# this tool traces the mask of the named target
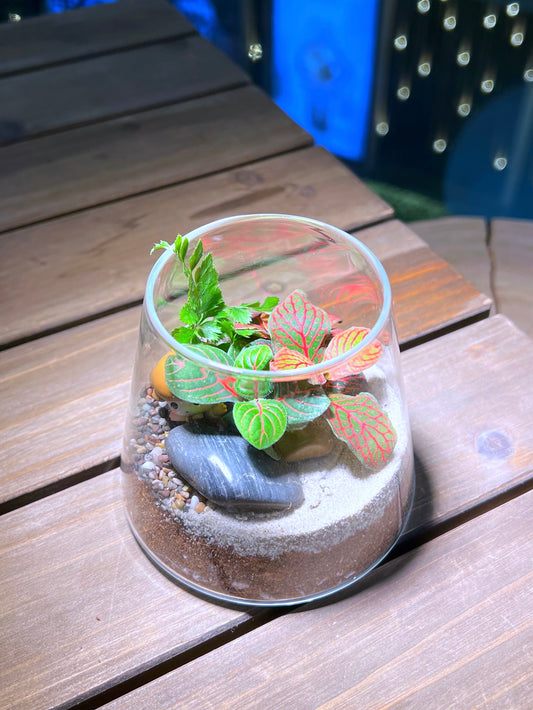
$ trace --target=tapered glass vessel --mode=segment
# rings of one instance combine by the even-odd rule
[[[127,516],[136,539],[154,563],[181,584],[214,598],[249,605],[279,605],[319,599],[356,582],[385,556],[401,533],[411,505],[414,483],[412,446],[401,376],[398,344],[392,316],[390,286],[382,265],[361,241],[329,225],[301,217],[263,214],[226,218],[192,231],[176,250],[166,249],[151,271],[146,287],[122,458],[123,486]]]

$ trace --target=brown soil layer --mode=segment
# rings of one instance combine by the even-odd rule
[[[164,566],[175,572],[178,578],[210,593],[249,601],[272,602],[298,599],[318,595],[346,584],[358,578],[386,553],[394,542],[409,511],[411,491],[403,490],[385,507],[383,515],[339,543],[314,552],[294,551],[285,552],[276,557],[259,556],[238,554],[232,547],[224,546],[188,531],[180,521],[173,518],[157,505],[153,494],[146,483],[138,479],[134,473],[123,473],[129,520],[141,541]]]

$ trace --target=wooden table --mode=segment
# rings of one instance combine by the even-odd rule
[[[205,41],[163,0],[121,2],[0,27],[0,214],[2,438],[0,545],[1,632],[0,707],[13,709],[74,707],[151,708],[526,708],[532,695],[532,501],[533,441],[533,343],[504,317],[489,317],[490,302],[394,216],[391,209],[287,117],[240,70]],[[358,235],[382,260],[391,278],[417,462],[417,497],[408,529],[394,556],[369,575],[354,593],[325,605],[292,610],[236,609],[208,602],[179,588],[154,568],[132,539],[123,514],[117,466],[143,289],[152,261],[147,255],[151,244],[225,215],[263,211],[293,213],[318,218]]]

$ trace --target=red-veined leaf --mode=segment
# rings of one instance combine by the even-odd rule
[[[326,411],[330,404],[330,400],[324,393],[322,388],[314,386],[304,381],[297,382],[280,383],[278,387],[278,393],[275,397],[276,400],[282,402],[285,407],[287,415],[287,428],[298,427],[314,420]]]
[[[298,352],[306,356],[309,360],[313,360],[325,337],[330,331],[331,327],[330,320],[327,313],[310,302],[302,291],[296,289],[280,304],[273,310],[269,318],[268,327],[275,349],[287,348]]]
[[[377,469],[387,462],[392,454],[396,441],[396,433],[388,416],[380,407],[376,399],[368,393],[361,393],[355,397],[339,394],[328,395],[331,401],[327,416],[328,421],[337,437],[347,443],[353,450],[358,459],[366,466]]]
[[[235,423],[242,436],[257,449],[266,449],[277,441],[285,432],[287,424],[287,416],[285,408],[282,403],[275,400],[265,399],[258,399],[248,402],[239,402],[233,406],[233,414]]]
[[[244,336],[254,335],[266,339],[270,339],[270,335],[267,328],[269,316],[268,312],[263,312],[254,314],[250,323],[246,324],[237,323],[233,324],[234,329]]]
[[[165,381],[172,394],[184,401],[201,404],[212,404],[230,401],[239,401],[235,388],[235,377],[215,372],[208,367],[201,366],[183,358],[175,353],[167,358],[165,366]],[[189,350],[216,362],[226,365],[233,365],[233,359],[224,351],[216,347],[204,344],[188,345]]]
[[[270,363],[270,367],[271,371],[289,370],[312,366],[314,363],[305,355],[301,352],[284,347],[278,351]]]
[[[377,362],[381,356],[382,352],[382,346],[380,342],[376,340],[355,355],[344,362],[334,366],[327,374],[327,379],[341,379],[347,376],[357,374],[361,372]],[[368,328],[356,326],[348,329],[334,336],[328,345],[324,353],[323,362],[336,357],[347,352],[358,345],[367,335],[370,332]]]

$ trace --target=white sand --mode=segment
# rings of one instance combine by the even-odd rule
[[[376,472],[363,467],[345,443],[337,440],[333,451],[328,456],[294,464],[294,470],[300,477],[304,493],[304,502],[296,509],[286,512],[262,514],[252,513],[238,515],[229,513],[220,508],[208,509],[201,513],[179,511],[176,515],[190,531],[217,545],[231,546],[238,554],[275,557],[286,551],[316,551],[339,543],[383,516],[391,501],[397,499],[400,518],[401,499],[400,490],[408,490],[413,468],[410,435],[402,416],[400,403],[394,392],[386,385],[380,370],[376,366],[367,371],[368,390],[376,396],[381,406],[388,414],[397,433],[397,441],[392,457],[384,468]],[[321,421],[322,425],[333,435],[326,421]]]

